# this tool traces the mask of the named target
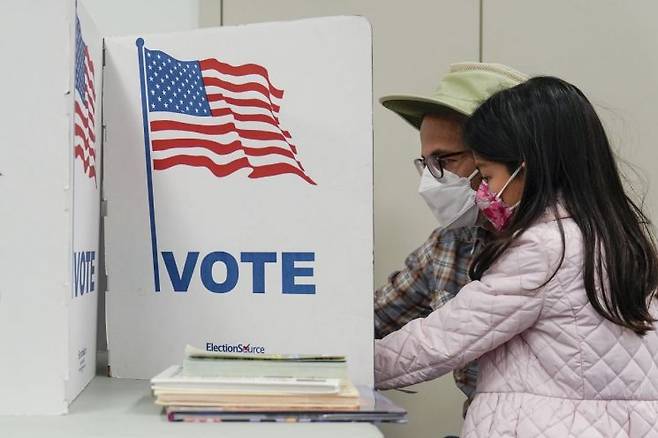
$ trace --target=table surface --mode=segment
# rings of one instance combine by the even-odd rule
[[[201,438],[205,437],[240,438],[254,437],[283,438],[307,437],[322,438],[336,437],[383,438],[382,433],[374,425],[365,423],[174,423],[167,421],[160,408],[154,404],[149,382],[144,380],[116,379],[100,376],[96,376],[70,407],[70,414],[61,416],[0,416],[0,437],[37,437],[41,436],[74,438],[79,437],[106,437],[110,438],[137,437],[156,437],[160,438],[173,437],[183,438],[188,437]]]

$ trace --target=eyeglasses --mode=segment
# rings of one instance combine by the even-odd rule
[[[426,166],[430,173],[434,178],[439,179],[443,178],[444,174],[444,169],[448,163],[447,159],[471,152],[467,150],[449,153],[441,155],[437,153],[432,154],[425,158],[423,157],[415,159],[413,162],[419,174],[422,175],[423,172]]]

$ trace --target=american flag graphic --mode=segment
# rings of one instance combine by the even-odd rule
[[[80,22],[76,16],[75,57],[74,120],[74,157],[82,162],[84,173],[97,184],[96,178],[95,155],[95,110],[96,100],[94,80],[94,64],[90,56],[88,48],[82,37]]]
[[[316,184],[307,174],[297,156],[297,150],[290,133],[282,128],[279,121],[279,113],[284,92],[272,84],[268,70],[259,64],[234,65],[215,59],[180,61],[162,51],[144,48],[144,60],[143,71],[147,97],[149,133],[153,171],[162,171],[175,166],[189,166],[205,168],[217,177],[225,177],[241,169],[250,169],[249,178],[262,178],[285,174],[294,174],[310,184]]]

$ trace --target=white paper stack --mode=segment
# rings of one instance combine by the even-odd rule
[[[151,380],[157,404],[167,407],[206,407],[227,410],[254,411],[273,411],[351,410],[359,408],[359,393],[347,377],[346,359],[340,356],[284,355],[238,355],[207,352],[188,346],[183,366],[173,365]]]

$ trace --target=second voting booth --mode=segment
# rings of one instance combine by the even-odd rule
[[[20,36],[20,45],[11,40],[4,47],[6,59],[17,59],[19,67],[6,68],[4,96],[8,112],[21,115],[3,126],[0,142],[4,145],[0,154],[2,192],[0,196],[1,223],[4,231],[0,244],[0,257],[3,261],[0,276],[0,343],[2,347],[0,366],[0,415],[55,414],[66,413],[69,405],[95,375],[99,251],[100,196],[102,172],[101,112],[102,40],[89,16],[71,0],[42,4],[42,16],[32,16],[29,4],[12,3],[3,18],[3,27],[9,34]],[[32,98],[28,89],[38,90],[38,99]],[[38,37],[45,33],[58,36],[54,38]]]

